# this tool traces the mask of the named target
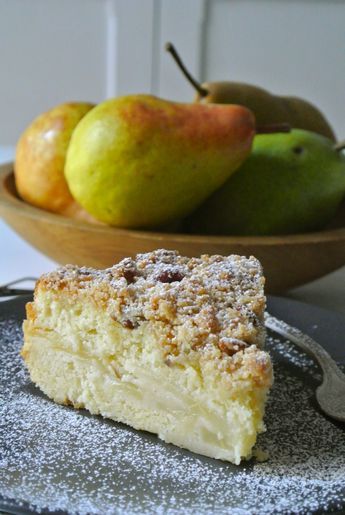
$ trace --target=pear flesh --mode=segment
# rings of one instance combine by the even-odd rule
[[[206,201],[186,222],[186,227],[192,232],[214,234],[239,235],[271,235],[299,233],[322,229],[334,216],[345,194],[345,154],[335,150],[333,141],[314,133],[297,129],[288,133],[259,135],[255,137],[251,155],[229,180]]]
[[[74,130],[68,150],[65,168],[65,176],[73,196],[91,215],[104,222],[118,227],[135,228],[157,227],[187,215],[199,206],[207,197],[224,183],[249,155],[255,131],[255,118],[249,110],[241,106],[227,105],[178,104],[147,95],[130,95],[108,100],[98,105],[85,116]]]

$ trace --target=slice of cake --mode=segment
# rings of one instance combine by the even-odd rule
[[[263,290],[264,280],[260,263],[253,257],[205,255],[198,258],[181,257],[176,251],[158,250],[152,253],[140,254],[135,259],[127,258],[111,268],[102,271],[69,265],[42,277],[37,283],[33,302],[27,305],[27,319],[24,323],[24,346],[21,352],[33,380],[49,397],[62,404],[69,404],[156,434],[163,440],[204,455],[237,463],[243,458],[250,457],[257,433],[264,429],[263,418],[265,400],[272,381],[271,357],[262,348],[265,338],[263,319],[265,300]]]

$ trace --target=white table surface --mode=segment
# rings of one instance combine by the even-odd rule
[[[32,276],[36,277],[55,268],[57,264],[46,257],[24,241],[0,219],[0,285],[24,276]],[[285,296],[345,313],[345,266],[337,271],[309,284],[290,291]],[[14,156],[14,147],[8,147],[0,146],[0,164],[12,160]]]

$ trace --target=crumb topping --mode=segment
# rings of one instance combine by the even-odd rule
[[[255,257],[208,255],[203,255],[199,258],[182,257],[178,252],[160,249],[150,253],[138,254],[135,259],[127,258],[110,268],[103,270],[68,265],[43,276],[37,284],[37,289],[68,290],[69,294],[92,296],[96,302],[105,306],[113,320],[129,330],[137,329],[144,321],[161,321],[169,328],[165,332],[165,345],[170,346],[170,355],[178,354],[182,347],[186,353],[191,349],[214,349],[226,356],[232,356],[251,345],[261,346],[264,341],[263,313],[265,306],[265,299],[263,291],[264,281],[261,264]]]

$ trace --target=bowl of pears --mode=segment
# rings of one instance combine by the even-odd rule
[[[188,256],[207,254],[229,254],[254,255],[262,262],[267,282],[267,291],[277,293],[321,277],[345,264],[345,144],[337,142],[332,128],[322,113],[307,101],[293,97],[279,97],[253,85],[230,82],[198,84],[184,66],[172,44],[166,47],[197,91],[194,103],[180,103],[142,94],[123,96],[106,100],[97,105],[85,102],[63,103],[38,116],[22,134],[17,144],[15,162],[0,166],[0,214],[14,230],[37,249],[61,264],[71,263],[105,269],[126,256],[161,248],[175,249]]]

